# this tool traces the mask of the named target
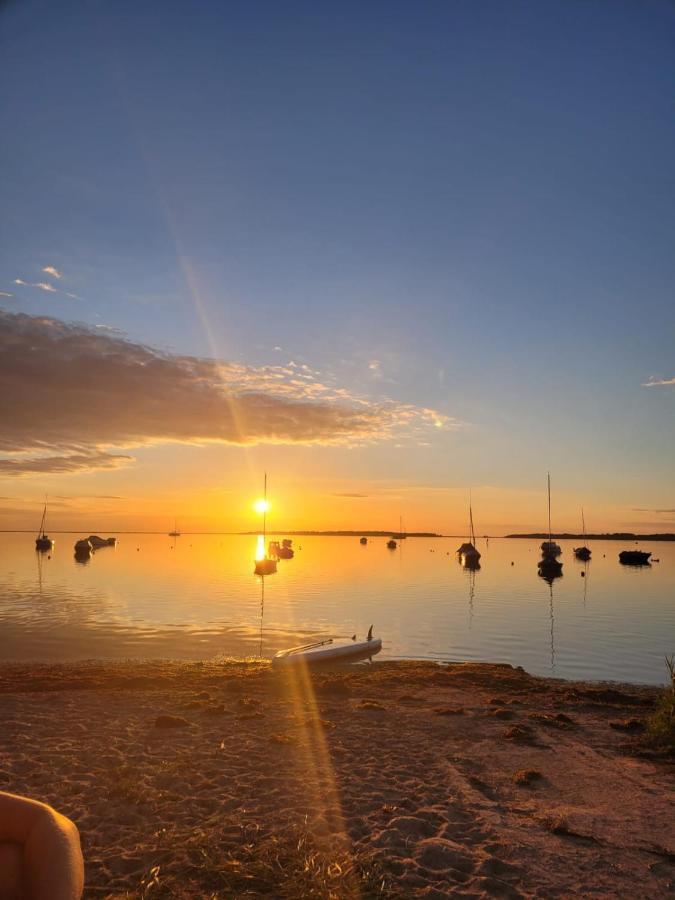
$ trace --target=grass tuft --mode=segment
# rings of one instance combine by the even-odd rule
[[[646,742],[654,749],[671,754],[675,754],[675,656],[670,656],[665,659],[670,678],[670,683],[658,701],[654,712],[647,720]]]
[[[324,898],[328,900],[358,896],[361,900],[400,897],[376,859],[366,854],[353,855],[338,847],[331,849],[319,847],[310,833],[303,829],[293,829],[281,835],[242,835],[242,843],[235,852],[224,847],[216,836],[197,832],[189,837],[184,845],[189,861],[183,862],[178,872],[155,864],[143,875],[133,896],[148,900],[186,900],[193,897],[216,898],[234,897],[241,898],[267,897],[287,900],[302,898]]]

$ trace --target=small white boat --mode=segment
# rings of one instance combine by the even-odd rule
[[[370,659],[382,650],[382,639],[372,637],[372,626],[368,638],[364,641],[358,641],[354,640],[338,643],[331,639],[280,651],[273,657],[272,664],[275,668],[292,666],[300,664],[306,665],[329,664],[346,664]]]

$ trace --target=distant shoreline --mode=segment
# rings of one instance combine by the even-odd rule
[[[396,539],[413,538],[465,538],[466,534],[443,534],[431,532],[402,532],[377,530],[355,530],[351,531],[337,530],[316,531],[312,530],[288,531],[281,529],[268,530],[268,536],[288,535],[297,537],[304,536],[315,536],[326,537],[330,536],[387,538],[392,537]],[[649,534],[627,533],[596,533],[592,534],[554,533],[550,536],[556,539],[589,540],[632,540],[675,541],[675,533],[653,533]],[[50,529],[50,534],[78,534],[88,530],[91,534],[140,535],[162,535],[172,537],[169,533],[162,531],[150,531],[106,529],[80,529],[54,530]],[[241,532],[237,531],[182,531],[179,536],[251,536],[260,534],[259,530]],[[541,540],[548,539],[549,534],[543,533],[516,533],[504,535],[478,535],[477,539],[524,539]],[[35,529],[0,529],[0,534],[35,534]]]
[[[675,541],[675,533],[661,533],[647,534],[625,533],[580,534],[566,533],[553,533],[551,537],[557,539],[600,540],[641,540],[664,541]],[[504,536],[507,538],[538,539],[549,539],[548,533],[533,533],[531,534],[510,534]]]

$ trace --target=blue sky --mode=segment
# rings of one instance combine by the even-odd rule
[[[341,483],[373,484],[384,477],[402,483],[519,490],[539,488],[550,466],[573,506],[583,494],[617,522],[629,522],[632,507],[675,507],[673,460],[675,384],[644,388],[643,382],[675,377],[675,166],[675,7],[668,2],[601,2],[285,3],[43,3],[15,0],[0,11],[0,47],[5,75],[0,92],[4,213],[0,227],[0,288],[2,309],[118,328],[133,340],[182,354],[216,356],[253,365],[303,363],[352,392],[435,410],[464,424],[410,448],[384,443],[357,452],[327,447],[307,465],[313,474],[330,470]],[[14,283],[40,283],[46,264],[64,273],[56,292]],[[281,466],[305,450],[283,446],[271,463]]]

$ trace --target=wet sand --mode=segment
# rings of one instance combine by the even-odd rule
[[[79,825],[86,862],[86,897],[518,897],[663,897],[675,890],[674,763],[642,752],[639,729],[658,692],[654,688],[576,683],[536,678],[510,666],[377,663],[347,672],[278,675],[265,662],[160,662],[63,665],[5,665],[0,668],[0,788],[49,801]]]

